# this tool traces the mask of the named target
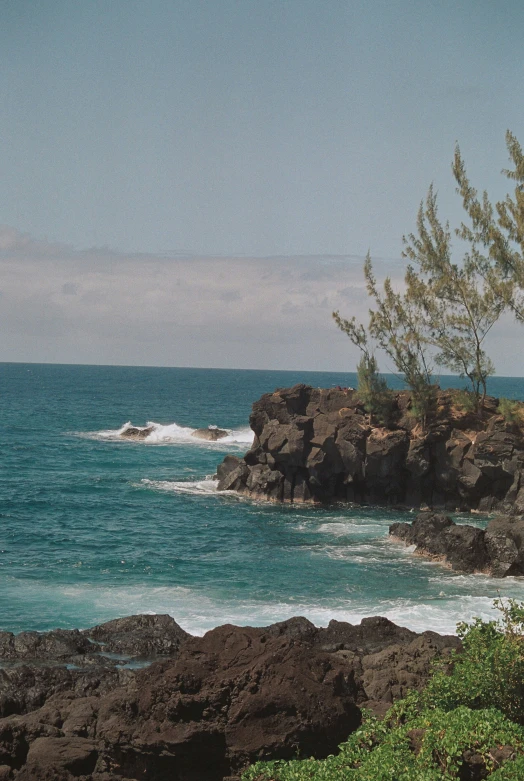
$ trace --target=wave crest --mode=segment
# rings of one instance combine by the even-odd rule
[[[111,441],[129,441],[147,444],[190,444],[219,449],[225,445],[229,447],[235,445],[244,448],[251,446],[254,436],[253,431],[248,427],[237,429],[221,429],[226,434],[215,441],[201,438],[197,433],[200,429],[182,426],[175,422],[165,425],[152,421],[148,421],[145,426],[135,426],[129,421],[118,429],[112,430],[103,430],[92,434],[94,438]],[[209,431],[217,430],[218,426],[208,426]],[[132,431],[131,435],[125,433]]]

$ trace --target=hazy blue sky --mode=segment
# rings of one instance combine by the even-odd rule
[[[461,212],[449,168],[455,142],[459,140],[472,180],[498,197],[508,189],[500,171],[507,162],[503,135],[509,126],[523,141],[524,3],[520,0],[153,0],[3,0],[0,6],[0,222],[8,226],[0,236],[0,316],[3,320],[0,360],[84,360],[125,363],[169,363],[341,369],[353,354],[342,341],[330,358],[328,345],[334,331],[328,313],[336,292],[354,284],[353,262],[342,258],[330,266],[334,288],[316,350],[307,350],[308,307],[296,310],[291,331],[284,293],[277,302],[274,289],[264,287],[262,263],[257,283],[256,261],[228,260],[232,257],[280,256],[270,268],[282,271],[287,287],[299,295],[306,261],[291,256],[310,256],[307,273],[326,278],[325,257],[371,254],[384,258],[399,258],[402,234],[412,230],[419,201],[433,180],[440,196],[441,214],[456,222]],[[182,300],[201,310],[200,338],[194,330],[190,352],[181,314],[162,338],[162,316],[142,324],[142,343],[139,347],[140,301],[126,314],[130,328],[122,328],[123,302],[130,290],[153,290],[155,279],[178,279],[180,263],[191,286]],[[227,317],[204,303],[213,291],[217,262],[201,256],[222,256],[220,272],[230,280],[229,305],[249,300],[248,286],[254,284],[281,340],[273,348],[247,307],[228,332]],[[85,294],[97,273],[97,304],[67,307]],[[222,346],[237,335],[243,330],[238,360]],[[38,311],[49,325],[50,333],[33,321]],[[257,363],[255,345],[268,342]],[[159,346],[153,353],[143,346],[148,339]],[[43,290],[56,297],[47,309]],[[176,297],[171,300],[175,314],[181,311]],[[100,296],[113,303],[100,308]],[[65,344],[64,321],[71,328]]]

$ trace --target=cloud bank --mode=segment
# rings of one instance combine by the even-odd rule
[[[330,314],[336,308],[345,316],[365,317],[368,304],[362,273],[363,258],[354,256],[232,257],[172,256],[125,254],[102,248],[78,251],[69,246],[39,240],[5,226],[0,228],[0,317],[2,325],[0,361],[276,369],[333,370],[354,370],[358,355],[347,338],[336,329]],[[522,333],[508,321],[493,337],[498,374],[524,374],[524,360],[517,370],[515,356]],[[403,266],[400,260],[378,260],[374,262],[378,278],[386,274],[400,280]],[[391,369],[383,360],[382,369]]]

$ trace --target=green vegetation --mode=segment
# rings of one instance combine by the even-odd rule
[[[518,402],[510,400],[506,398],[499,398],[498,411],[508,423],[522,423],[521,407]]]
[[[377,361],[373,355],[363,355],[357,367],[358,395],[366,411],[369,415],[370,423],[377,422],[380,424],[387,424],[392,406],[391,393],[388,388],[386,380],[379,375]]]
[[[448,224],[439,220],[436,194],[431,186],[418,211],[416,231],[404,238],[404,257],[408,260],[402,293],[394,290],[390,277],[386,278],[380,291],[375,278],[369,253],[363,266],[367,287],[372,304],[367,325],[343,319],[338,312],[332,313],[335,321],[357,347],[363,334],[367,342],[374,343],[390,358],[412,392],[413,412],[424,425],[433,408],[435,390],[432,384],[431,361],[468,380],[475,411],[482,412],[487,390],[487,380],[496,370],[485,350],[485,340],[505,310],[511,310],[519,322],[524,322],[524,154],[516,138],[508,131],[506,142],[512,168],[503,172],[515,185],[514,193],[492,206],[486,191],[480,198],[469,181],[460,151],[457,146],[452,168],[467,220],[452,232]],[[465,248],[455,261],[452,243],[453,233]]]
[[[366,331],[361,324],[357,324],[355,318],[345,320],[339,317],[338,313],[334,313],[334,317],[340,329],[346,333],[362,353],[357,369],[358,391],[359,398],[369,416],[371,423],[376,421],[381,424],[387,423],[390,414],[392,402],[392,395],[384,378],[380,376],[376,359],[374,355],[370,350]]]
[[[500,621],[486,622],[476,618],[471,624],[460,623],[457,629],[463,645],[461,650],[438,662],[424,692],[412,692],[393,706],[382,721],[368,713],[364,714],[363,724],[339,748],[339,753],[324,760],[306,759],[257,763],[244,772],[241,781],[445,781],[468,778],[488,778],[492,781],[515,781],[524,779],[524,606],[512,601],[495,601],[501,615]],[[477,775],[465,772],[474,755]]]
[[[471,413],[475,411],[476,405],[476,400],[472,392],[467,389],[453,391],[453,402],[456,407],[466,413]]]

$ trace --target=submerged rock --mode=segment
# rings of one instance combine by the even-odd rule
[[[154,431],[155,427],[153,426],[141,427],[137,427],[129,425],[120,432],[120,436],[124,438],[140,440],[145,439]]]
[[[228,432],[213,426],[209,426],[208,428],[201,428],[193,431],[192,436],[202,440],[211,441],[217,441],[224,438],[228,436]]]
[[[303,384],[264,395],[253,404],[250,425],[255,435],[252,447],[241,460],[228,456],[217,470],[219,479],[218,490],[234,490],[253,498],[273,501],[322,503],[335,501],[452,509],[474,509],[524,512],[524,428],[506,422],[497,412],[497,400],[488,396],[483,419],[457,408],[452,391],[438,391],[435,414],[423,433],[411,413],[411,396],[407,390],[393,394],[391,418],[388,426],[372,426],[353,388],[316,389]]]
[[[259,759],[293,758],[297,755],[324,757],[336,751],[339,743],[360,724],[363,704],[380,713],[410,688],[424,686],[433,657],[460,645],[457,637],[442,637],[432,632],[417,634],[379,617],[364,619],[359,626],[333,621],[324,629],[318,629],[307,619],[298,617],[263,628],[221,626],[200,637],[190,637],[168,616],[138,616],[112,621],[81,633],[79,642],[93,638],[116,650],[166,652],[170,655],[139,672],[100,668],[70,670],[60,664],[24,665],[0,671],[0,703],[4,704],[0,726],[0,777],[20,781],[74,781],[126,781],[152,777],[157,781],[221,781],[238,777],[243,767]],[[34,647],[51,648],[47,633]],[[74,652],[78,637],[75,633],[71,647]]]

